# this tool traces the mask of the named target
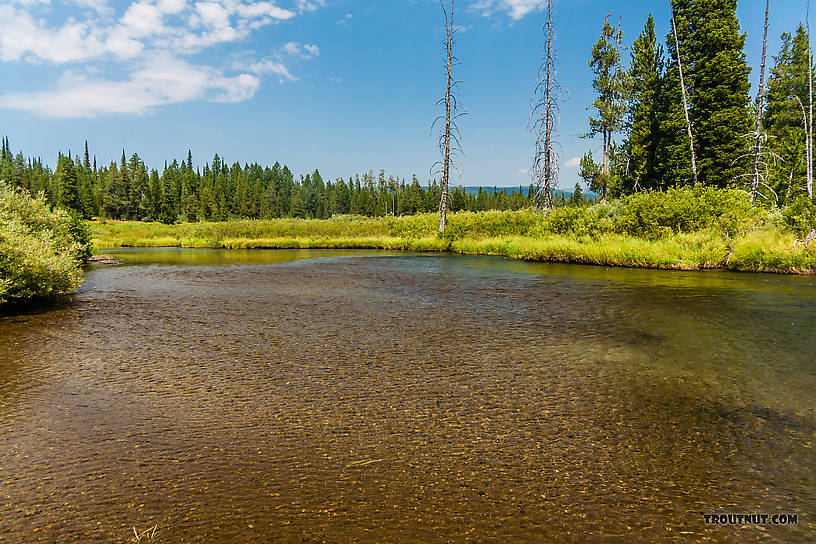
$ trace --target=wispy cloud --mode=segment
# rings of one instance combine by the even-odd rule
[[[313,11],[317,9],[326,5],[326,0],[296,0],[297,7],[299,12]]]
[[[201,99],[217,102],[237,102],[251,98],[260,86],[260,75],[277,74],[284,81],[297,81],[286,66],[288,60],[312,58],[320,54],[319,46],[292,42],[282,46],[272,57],[245,63],[243,73],[228,73],[209,65],[197,65],[186,59],[217,45],[242,40],[256,30],[319,8],[325,4],[324,0],[291,0],[290,8],[282,7],[272,1],[235,0],[137,0],[116,11],[104,0],[78,0],[71,16],[55,24],[50,0],[10,0],[14,3],[0,5],[0,61],[55,65],[72,64],[51,89],[0,94],[0,107],[28,111],[46,117],[91,117],[106,114],[142,114],[156,106]],[[124,78],[112,79],[82,75],[100,71],[98,65],[114,61],[128,72]]]
[[[319,47],[315,45],[303,44],[296,42],[288,42],[283,46],[272,56],[263,60],[247,63],[236,62],[234,68],[242,70],[247,70],[257,75],[262,76],[268,74],[275,74],[280,76],[279,80],[281,83],[298,81],[300,79],[291,74],[286,64],[288,58],[295,57],[306,59],[319,56],[320,52]]]
[[[546,0],[478,0],[471,5],[472,8],[480,12],[485,16],[490,16],[501,12],[505,12],[514,20],[519,20],[529,13],[534,11],[541,10],[546,4]]]
[[[564,167],[567,168],[575,168],[579,166],[580,162],[580,157],[573,157],[564,163]]]
[[[104,114],[142,114],[154,107],[197,99],[204,99],[216,102],[240,102],[253,96],[260,84],[259,77],[249,74],[240,74],[236,76],[224,76],[221,72],[208,67],[196,66],[172,57],[159,57],[145,61],[142,67],[132,72],[127,79],[118,81],[92,77],[67,71],[60,77],[53,89],[39,92],[13,93],[0,96],[0,107],[31,112],[39,116],[57,118],[93,117]]]

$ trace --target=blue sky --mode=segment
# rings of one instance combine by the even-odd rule
[[[442,91],[442,24],[438,0],[353,1],[349,0],[159,0],[117,1],[5,0],[0,6],[0,134],[9,135],[13,148],[55,164],[57,150],[80,152],[85,138],[101,163],[137,151],[151,167],[161,168],[165,159],[182,158],[190,148],[197,164],[208,160],[217,152],[230,162],[287,163],[294,172],[305,173],[319,167],[324,178],[346,177],[374,168],[407,178],[415,173],[424,183],[438,154],[430,128],[437,111],[434,105]],[[457,46],[462,102],[470,112],[460,123],[466,157],[454,182],[466,185],[526,186],[534,139],[527,129],[530,96],[540,59],[544,0],[457,0],[456,21],[462,28]],[[627,45],[638,35],[650,11],[655,16],[658,35],[664,38],[669,28],[668,1],[557,0],[556,15],[559,80],[565,90],[558,131],[562,147],[560,188],[572,188],[577,180],[577,158],[589,149],[599,152],[600,142],[580,138],[587,125],[587,105],[593,100],[587,58],[608,10],[621,19]],[[757,83],[764,4],[763,0],[741,0],[737,11],[747,38],[752,85]],[[793,29],[804,17],[806,0],[772,1],[769,54],[777,53],[781,32]]]

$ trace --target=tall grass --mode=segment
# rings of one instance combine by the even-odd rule
[[[447,228],[443,236],[437,234],[438,215],[434,214],[394,217],[337,216],[327,220],[287,219],[167,225],[149,223],[99,222],[92,225],[96,245],[106,248],[123,247],[300,248],[362,248],[422,251],[447,251],[466,254],[485,254],[525,260],[568,262],[616,266],[680,269],[729,268],[735,270],[807,273],[816,271],[816,246],[806,251],[792,249],[797,232],[805,230],[816,216],[807,205],[799,204],[797,209],[751,208],[749,195],[743,191],[699,187],[640,193],[619,200],[583,207],[558,208],[544,213],[535,210],[468,212],[450,214]]]

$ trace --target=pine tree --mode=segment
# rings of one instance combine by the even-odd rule
[[[54,174],[54,182],[58,192],[58,202],[60,206],[70,209],[80,211],[80,202],[78,188],[78,180],[75,166],[71,158],[65,156],[61,156],[58,161],[58,165]]]
[[[594,74],[593,88],[598,96],[591,107],[595,109],[597,115],[590,117],[590,130],[586,137],[592,137],[600,134],[603,138],[602,157],[600,182],[602,195],[606,197],[609,188],[618,184],[610,176],[611,171],[610,154],[612,147],[614,134],[621,129],[625,112],[626,79],[621,66],[621,44],[623,37],[621,30],[611,25],[609,21],[610,13],[605,16],[600,38],[593,47],[589,64]]]
[[[163,206],[162,189],[162,184],[158,173],[154,168],[150,173],[148,184],[147,218],[152,221],[158,221],[161,216],[161,211]]]
[[[650,13],[642,32],[633,44],[629,79],[633,84],[629,95],[628,114],[629,136],[625,145],[629,156],[628,170],[623,180],[623,192],[628,193],[639,190],[659,187],[659,181],[656,174],[656,153],[659,124],[657,102],[663,67],[663,48],[657,40],[654,28],[654,19]]]
[[[770,184],[783,203],[799,195],[807,194],[805,150],[808,96],[809,92],[808,79],[808,42],[806,29],[800,24],[794,34],[784,32],[781,37],[782,45],[779,54],[774,57],[774,64],[770,71],[767,94],[767,102],[764,125],[770,137],[769,144],[772,150],[781,158],[777,167],[771,170]]]
[[[148,207],[149,177],[145,166],[142,160],[137,154],[133,154],[130,160],[129,169],[132,181],[131,188],[131,211],[133,219],[142,220],[147,217],[149,212]]]
[[[585,201],[582,188],[580,184],[577,182],[574,188],[573,193],[570,198],[570,204],[575,206],[582,205]]]
[[[749,112],[749,68],[746,62],[744,48],[746,35],[741,33],[736,13],[736,0],[673,0],[672,3],[688,93],[699,182],[718,187],[737,185],[736,177],[746,168],[737,161],[748,149],[748,142],[744,136],[751,131],[751,120]],[[688,175],[690,161],[687,138],[677,129],[684,125],[677,65],[677,48],[671,32],[668,39],[671,60],[662,89],[662,105],[667,113],[661,123],[661,137],[666,138],[662,152],[662,173],[676,183],[691,179]]]
[[[178,219],[179,210],[178,199],[179,172],[178,163],[174,160],[172,164],[164,170],[161,177],[162,193],[162,204],[159,219],[162,223],[171,224],[175,223]]]
[[[292,193],[290,208],[290,213],[291,217],[296,218],[302,218],[306,216],[306,208],[304,204],[303,200],[301,196],[301,190],[297,190]]]
[[[655,157],[654,165],[655,177],[661,189],[692,183],[694,179],[687,126],[683,108],[683,101],[678,61],[678,48],[672,30],[667,37],[668,62],[663,76],[660,81],[656,99],[656,108],[658,112]],[[681,45],[682,60],[686,69],[689,65],[689,58],[687,40],[690,29],[685,13],[691,9],[691,0],[672,0],[678,37]]]

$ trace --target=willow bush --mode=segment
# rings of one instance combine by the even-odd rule
[[[86,225],[79,216],[60,209],[53,209],[42,196],[34,197],[0,182],[0,304],[23,302],[34,299],[47,298],[67,293],[75,289],[82,281],[82,264],[90,254],[90,234]]]

